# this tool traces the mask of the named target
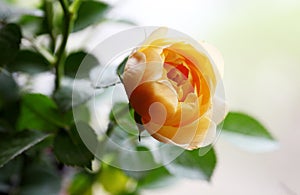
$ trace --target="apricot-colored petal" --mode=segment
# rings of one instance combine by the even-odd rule
[[[166,117],[171,117],[176,111],[178,102],[177,100],[177,96],[176,92],[173,88],[169,81],[154,81],[152,82],[147,82],[143,83],[135,88],[131,95],[129,99],[130,103],[137,113],[141,116],[146,120],[150,121],[151,120],[155,120],[152,122],[157,122],[160,124],[164,124],[160,121],[154,121],[161,118],[163,114]],[[151,113],[149,112],[150,106],[155,103],[156,103]],[[155,111],[156,110],[161,110],[161,112]]]
[[[217,124],[218,124],[222,121],[223,121],[227,114],[229,110],[228,105],[228,104],[223,98],[216,96],[213,98],[212,115],[212,120]]]
[[[211,122],[205,134],[206,135],[200,134],[199,136],[195,136],[193,141],[191,143],[185,144],[179,144],[174,142],[173,140],[163,136],[158,133],[156,133],[152,134],[152,137],[161,142],[167,143],[171,144],[176,145],[185,149],[190,150],[196,149],[198,148],[207,146],[213,143],[216,139],[216,127],[215,123]]]
[[[143,75],[142,82],[145,82],[158,80],[162,77],[163,73],[163,66],[164,60],[162,56],[161,57],[162,49],[159,48],[149,47],[148,48],[142,51],[146,58],[146,67]]]
[[[124,86],[126,90],[127,95],[130,97],[131,94],[134,89],[141,83],[143,75],[145,71],[146,67],[146,55],[141,52],[136,52],[131,56],[130,56],[126,64],[123,75],[123,80]]]
[[[211,91],[214,91],[216,84],[216,79],[214,70],[212,65],[208,57],[196,49],[190,44],[189,44],[182,42],[177,42],[179,43],[175,43],[168,47],[168,49],[183,56],[190,61],[192,65],[196,66],[203,76],[208,84]]]
[[[173,52],[170,50],[168,50],[167,48],[163,50],[163,52],[165,56],[165,61],[166,63],[175,64],[182,64],[184,61],[184,57],[180,55],[177,53]]]
[[[168,32],[168,28],[164,27],[161,27],[157,29],[152,32],[143,43],[142,45],[147,45],[145,46],[152,45],[153,45],[152,43],[153,41],[157,41],[157,40],[165,38]]]
[[[200,147],[204,147],[209,145],[213,143],[216,139],[216,124],[212,121],[210,121],[209,127],[208,127],[204,136],[202,135],[198,137],[199,136],[195,136],[192,142],[191,143],[190,142],[189,149],[195,149]]]
[[[148,123],[144,124],[145,129],[155,138],[159,140],[168,143],[170,142],[167,140],[171,140],[174,143],[183,147],[188,147],[188,149],[192,149],[192,145],[194,147],[196,143],[200,146],[201,141],[204,139],[207,132],[207,130],[210,124],[210,120],[207,116],[199,118],[198,119],[184,126],[175,127],[171,126],[160,126],[154,123]],[[164,139],[161,138],[164,137]]]
[[[184,126],[200,117],[200,112],[201,98],[199,99],[195,94],[191,93],[190,93],[184,102],[179,102],[178,104],[176,113],[170,118],[168,118],[165,124],[165,125],[176,126]]]
[[[211,60],[215,67],[216,67],[217,71],[216,75],[217,75],[221,78],[223,78],[224,72],[224,60],[222,55],[218,49],[212,45],[206,42],[203,41],[198,43],[202,45],[202,46],[207,52],[208,53]]]

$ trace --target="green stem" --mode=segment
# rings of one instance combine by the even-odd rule
[[[64,15],[64,23],[62,35],[62,41],[57,51],[56,56],[56,61],[54,65],[56,71],[55,84],[55,91],[56,91],[60,88],[61,80],[64,74],[65,51],[69,36],[72,31],[74,22],[76,17],[76,14],[81,2],[81,0],[75,0],[71,6],[69,8],[69,4],[67,0],[59,0],[60,3],[62,7]]]
[[[108,127],[105,133],[107,137],[110,137],[114,130],[114,126],[113,122],[110,122],[108,125]]]
[[[53,54],[55,49],[56,38],[53,32],[53,8],[52,1],[48,0],[44,0],[44,7],[46,20],[47,26],[46,24],[50,40],[50,49]]]
[[[64,23],[62,35],[62,41],[60,45],[56,54],[56,61],[54,65],[55,69],[55,91],[57,91],[60,87],[61,80],[64,74],[64,66],[65,50],[68,39],[71,29],[71,22],[72,16],[68,9],[68,2],[64,0],[59,0],[60,3],[62,7],[64,15]]]

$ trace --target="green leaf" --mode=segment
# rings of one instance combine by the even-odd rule
[[[109,5],[103,2],[95,1],[83,1],[80,6],[78,11],[76,21],[75,19],[74,27],[73,31],[75,32],[83,29],[91,25],[101,22],[104,18],[104,16],[110,7]]]
[[[16,24],[11,23],[3,26],[0,23],[0,65],[5,65],[15,58],[16,55],[20,47],[20,46],[22,35],[20,27]]]
[[[6,120],[0,118],[0,133],[6,133],[14,131],[14,130]]]
[[[124,169],[136,171],[144,170],[148,170],[154,167],[158,167],[159,166],[156,162],[150,150],[147,148],[143,146],[137,146],[136,148],[132,147],[132,150],[125,150],[120,153],[117,159],[120,164],[120,167]],[[140,152],[131,152],[135,150]]]
[[[238,146],[246,150],[257,152],[260,152],[272,150],[278,147],[277,143],[272,136],[262,124],[252,117],[243,113],[234,112],[230,112],[227,116],[224,121],[223,126],[222,136],[226,139]]]
[[[129,56],[125,58],[118,67],[117,69],[117,73],[121,80],[122,80],[122,75],[124,71],[126,63],[127,63]]]
[[[101,169],[99,179],[104,189],[112,194],[123,194],[127,192],[130,184],[130,180],[129,179],[123,171],[114,167],[107,165],[103,163]]]
[[[94,158],[94,156],[91,152],[86,146],[82,140],[75,126],[73,127],[72,127],[70,131],[60,131],[56,136],[54,140],[54,152],[58,160],[67,165],[73,166],[86,167],[90,169],[91,169],[91,162]],[[91,142],[94,142],[93,138],[94,138],[95,140],[96,136],[93,130],[86,124],[82,123],[81,129],[84,125],[86,131],[88,131],[94,135],[94,137],[91,138]]]
[[[65,62],[65,75],[70,77],[74,79],[76,75],[76,78],[89,78],[89,74],[92,68],[93,68],[100,64],[99,63],[96,57],[83,51],[77,51],[79,52],[72,53],[68,56]],[[80,68],[80,72],[77,72],[81,64],[85,65],[83,66],[85,67]]]
[[[19,88],[12,75],[3,69],[0,68],[0,119],[1,123],[6,129],[8,131],[12,129],[15,129],[16,122],[18,118],[20,111],[20,95]]]
[[[201,149],[200,147],[200,149],[189,151],[187,150],[183,152],[180,156],[173,160],[170,164],[166,165],[166,167],[169,171],[172,174],[179,177],[183,177],[193,179],[199,179],[203,180],[210,181],[212,175],[216,165],[217,159],[214,151],[212,147],[205,155],[202,155],[203,152],[200,150],[208,150],[205,148]],[[172,154],[172,152],[168,153],[163,154],[165,155]]]
[[[0,107],[1,109],[1,105],[5,104],[8,102],[12,102],[16,101],[19,97],[19,88],[17,84],[11,75],[3,69],[0,69]]]
[[[72,107],[72,88],[69,86],[62,86],[57,90],[56,90],[53,97],[60,110],[65,111],[63,112],[70,110]]]
[[[138,187],[141,188],[146,189],[150,189],[163,188],[169,186],[175,182],[177,181],[177,179],[169,173],[169,172],[166,168],[162,166],[162,167],[153,170],[147,171],[145,172],[147,172],[145,177],[138,181]]]
[[[85,172],[82,172],[78,173],[74,176],[71,184],[68,189],[69,194],[72,195],[92,195],[92,187],[95,180],[95,175]]]
[[[20,177],[22,172],[22,169],[23,165],[24,165],[22,156],[19,156],[14,159],[10,161],[2,167],[0,169],[0,194],[9,194],[15,186],[14,185],[19,182]]]
[[[89,122],[91,118],[91,114],[89,109],[86,104],[82,104],[80,105],[79,105],[73,108],[73,113],[76,117],[76,121],[82,121],[87,123]]]
[[[41,94],[26,94],[22,97],[21,106],[21,115],[18,121],[18,128],[19,130],[26,129],[34,129],[38,130],[51,131],[55,130],[59,127],[64,127],[65,125],[62,116],[53,100],[46,96]]]
[[[18,23],[19,23],[22,29],[22,31],[25,37],[26,36],[33,37],[33,36],[47,33],[47,29],[45,25],[45,21],[44,17],[40,16],[32,15],[24,15],[22,16],[21,16]],[[39,11],[41,11],[40,9]]]
[[[63,84],[54,94],[53,96],[55,101],[58,106],[59,110],[62,112],[65,125],[70,126],[74,124],[74,121],[82,121],[87,123],[90,121],[91,117],[90,111],[88,107],[87,102],[93,94],[85,93],[84,89],[86,90],[87,88],[81,89],[84,87],[79,87],[75,89],[73,89],[73,85]],[[88,91],[92,91],[89,88]]]
[[[264,137],[264,138],[273,140],[273,138],[271,135],[262,124],[260,124],[257,120],[250,116],[242,113],[233,112],[229,112],[227,116],[224,121],[223,128],[226,131],[241,134],[248,136],[259,137]]]
[[[163,166],[160,167],[155,169],[144,171],[125,171],[126,174],[135,179],[138,181],[138,188],[147,189],[153,189],[166,187],[174,183],[177,179],[177,178],[170,174],[168,170]]]
[[[8,128],[5,130],[11,131],[15,131],[16,127],[16,123],[17,123],[20,112],[20,101],[17,101],[13,102],[9,102],[5,103],[5,104],[0,111],[0,121],[1,119],[3,121],[2,126],[3,124],[5,128]]]
[[[0,167],[1,167],[9,161],[21,154],[21,153],[35,145],[47,137],[48,135],[43,134],[39,132],[31,131],[24,131],[20,132],[15,135],[1,135],[0,138]]]
[[[28,73],[33,74],[39,73],[50,70],[50,63],[40,54],[30,50],[20,50],[16,56],[15,61],[14,59],[11,63],[10,62],[8,67],[10,71],[15,72],[19,71]]]
[[[122,102],[118,102],[116,103],[115,103],[110,113],[110,120],[114,122],[120,129],[121,127],[121,131],[127,132],[130,135],[138,135],[139,130],[136,124],[134,116],[134,110],[130,108],[129,104],[127,103]]]
[[[125,170],[131,170],[135,171],[146,170],[152,169],[160,166],[154,159],[152,153],[149,149],[145,147],[140,145],[138,138],[138,134],[139,132],[133,117],[133,110],[129,109],[128,103],[116,103],[113,107],[110,116],[110,123],[106,132],[110,139],[103,139],[103,145],[100,150],[98,150],[99,154],[103,156],[104,162],[109,163],[114,166],[119,167]]]
[[[73,109],[77,107],[86,103],[94,95],[94,91],[90,83],[85,80],[76,80],[76,87],[73,87],[74,83],[74,80],[65,78],[64,81],[68,81],[63,83],[59,90],[57,90],[54,94],[54,99],[58,106],[59,106],[60,110],[65,111],[63,112],[70,110],[73,106]]]
[[[39,195],[43,194],[48,195],[55,195],[60,194],[61,186],[61,178],[54,166],[44,160],[34,159],[34,161],[30,162],[25,168],[22,178],[22,182],[20,188],[20,195]]]

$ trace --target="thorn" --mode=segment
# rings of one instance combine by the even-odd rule
[[[144,130],[142,125],[138,124],[137,124],[139,132],[138,135],[138,139],[140,143],[141,141],[141,134]]]
[[[145,130],[142,124],[141,117],[142,116],[139,116],[135,111],[134,113],[134,117],[136,124],[138,128],[139,133],[138,138],[139,142],[141,142],[141,133]]]

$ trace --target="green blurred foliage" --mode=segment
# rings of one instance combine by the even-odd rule
[[[78,51],[68,55],[66,59],[64,68],[65,75],[70,77],[73,78],[89,78],[89,74],[92,69],[96,67],[99,63],[97,59],[94,56],[83,51]],[[84,69],[77,73],[78,70],[81,64],[81,63],[85,63],[86,65]]]
[[[9,62],[8,70],[11,72],[23,72],[31,74],[37,74],[43,72],[50,71],[51,69],[50,64],[46,58],[42,55],[34,51],[30,50],[20,50],[16,55],[16,56],[12,62],[10,64]]]
[[[14,59],[17,54],[18,50],[19,51],[22,35],[20,27],[16,24],[11,23],[7,24],[4,25],[0,23],[0,65],[6,65]]]
[[[93,160],[94,156],[91,152],[85,145],[79,135],[75,126],[72,126],[69,131],[60,130],[58,134],[55,136],[53,146],[54,144],[54,153],[59,161],[67,165],[76,166],[86,167],[90,169],[92,168],[91,161]]]
[[[73,31],[75,32],[83,29],[89,26],[100,22],[104,20],[105,19],[105,15],[108,10],[110,7],[109,5],[103,2],[95,1],[83,1],[77,13],[77,17],[75,21]]]

